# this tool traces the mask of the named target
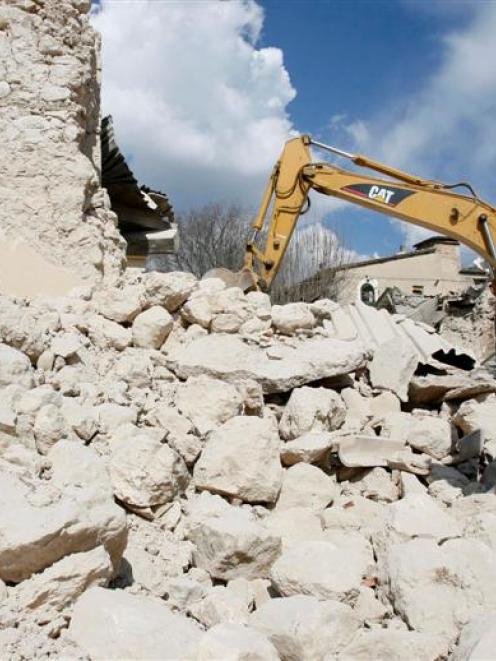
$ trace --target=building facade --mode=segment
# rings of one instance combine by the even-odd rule
[[[485,281],[487,277],[484,271],[475,272],[461,269],[460,254],[460,245],[458,241],[445,237],[433,237],[416,244],[413,250],[382,258],[374,259],[345,266],[346,274],[339,289],[338,300],[344,303],[349,303],[359,300],[374,305],[386,290],[393,287],[398,289],[405,295],[415,295],[427,297],[458,295],[481,279]]]
[[[393,289],[401,295],[409,297],[429,298],[438,297],[442,299],[459,296],[471,287],[485,284],[488,280],[488,273],[481,268],[474,267],[467,269],[461,267],[459,242],[447,237],[435,236],[416,244],[412,251],[401,251],[394,255],[344,265],[337,268],[324,270],[291,288],[287,293],[287,300],[298,300],[311,301],[327,297],[335,299],[341,303],[352,303],[359,300],[375,306],[384,294]]]

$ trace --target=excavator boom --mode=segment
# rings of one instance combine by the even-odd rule
[[[252,288],[269,289],[280,267],[298,220],[308,203],[308,193],[313,190],[362,206],[451,237],[458,240],[478,253],[488,262],[492,269],[496,269],[496,250],[493,237],[496,237],[496,209],[478,198],[468,184],[460,184],[455,187],[417,177],[359,155],[354,155],[312,140],[308,135],[287,141],[279,160],[273,170],[258,213],[252,225],[252,232],[246,247],[244,266],[238,275],[237,283],[244,289]],[[388,177],[386,179],[345,170],[326,162],[313,162],[310,150],[311,144],[352,160],[358,166],[368,168]],[[264,230],[270,212],[263,248],[257,247],[257,238]],[[452,188],[464,186],[469,189],[470,195],[455,193]],[[214,274],[223,277],[220,269]]]

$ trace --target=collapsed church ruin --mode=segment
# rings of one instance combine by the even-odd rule
[[[0,291],[17,296],[41,294],[64,294],[76,286],[116,280],[126,265],[126,239],[130,265],[142,265],[148,254],[174,251],[175,239],[172,208],[164,194],[139,187],[116,144],[110,119],[100,122],[100,38],[89,22],[90,0],[74,0],[70,2],[26,0],[4,0],[0,9],[0,128],[2,135],[0,150],[0,258],[1,262]]]
[[[148,258],[169,254],[176,252],[178,236],[174,220],[174,211],[166,193],[153,190],[144,185],[140,186],[118,146],[114,136],[112,116],[103,117],[101,131],[101,152],[102,156],[101,175],[102,184],[109,194],[112,209],[117,213],[119,228],[127,242],[127,267],[145,268]]]

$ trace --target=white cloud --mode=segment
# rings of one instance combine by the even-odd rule
[[[103,110],[113,115],[117,141],[130,160],[132,167],[141,182],[166,191],[176,205],[184,208],[214,200],[224,199],[254,206],[258,205],[265,183],[284,142],[293,130],[286,108],[296,94],[284,65],[282,50],[275,48],[258,48],[257,43],[263,23],[263,9],[253,0],[209,1],[199,0],[158,2],[153,0],[103,0],[93,16],[93,24],[103,35]]]
[[[470,5],[473,12],[464,29],[448,32],[441,42],[442,58],[440,66],[415,94],[406,99],[401,99],[394,108],[378,117],[361,118],[348,124],[347,131],[354,139],[354,148],[389,164],[425,177],[453,183],[461,180],[471,182],[475,189],[489,200],[493,194],[496,168],[496,47],[496,2],[481,2]],[[411,225],[400,224],[410,243],[424,237],[427,231]]]
[[[370,139],[369,129],[366,123],[362,120],[355,120],[346,126],[345,129],[350,136],[351,136],[355,143],[359,144],[363,144],[367,143]]]

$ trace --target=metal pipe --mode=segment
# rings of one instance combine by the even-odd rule
[[[488,218],[486,214],[481,214],[478,219],[480,224],[481,230],[489,252],[492,258],[496,261],[496,247],[489,227],[488,226]]]
[[[353,160],[357,156],[351,153],[346,152],[335,147],[324,144],[314,140],[310,137],[310,144],[314,145],[319,148],[336,154],[343,157]]]

